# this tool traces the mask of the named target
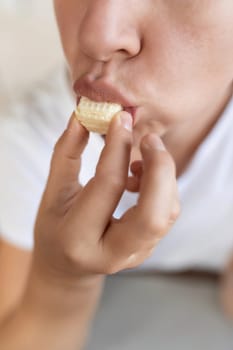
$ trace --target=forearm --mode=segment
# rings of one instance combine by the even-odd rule
[[[58,282],[53,281],[52,283],[43,278],[34,270],[31,274],[25,294],[22,302],[19,306],[2,324],[0,328],[0,336],[1,350],[41,350],[41,348],[52,350],[77,350],[81,349],[85,341],[86,335],[97,306],[101,293],[103,281],[101,277],[84,282],[75,284],[67,282],[62,285]]]

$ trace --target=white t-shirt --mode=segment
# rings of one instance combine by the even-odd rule
[[[188,268],[205,269],[218,271],[223,268],[233,249],[233,139],[232,135],[233,121],[233,98],[223,114],[207,137],[197,150],[188,168],[178,180],[178,186],[182,210],[181,216],[165,238],[161,241],[151,257],[141,265],[138,269],[182,270]],[[0,117],[0,216],[0,233],[3,239],[19,247],[26,249],[33,249],[33,227],[38,207],[47,179],[52,152],[55,143],[65,128],[74,107],[75,101],[68,87],[64,70],[60,69],[55,72],[42,84],[20,102],[16,103],[10,110]],[[94,174],[95,168],[104,142],[98,134],[91,134],[89,143],[84,153],[80,178],[81,183],[85,184]],[[114,215],[118,217],[136,202],[138,195],[125,192]]]

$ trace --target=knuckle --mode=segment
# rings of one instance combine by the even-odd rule
[[[181,212],[181,208],[179,203],[176,203],[173,209],[171,215],[171,217],[174,221],[180,216]]]
[[[153,239],[163,234],[167,231],[168,224],[167,220],[161,217],[160,218],[156,217],[151,217],[150,219],[146,218],[140,222],[140,226],[142,230],[142,232],[146,232],[148,237]]]
[[[115,190],[121,189],[125,186],[125,182],[122,178],[122,177],[117,175],[114,171],[103,171],[99,170],[96,175],[97,181],[103,182],[106,187],[106,188],[110,188],[117,189]]]
[[[63,255],[65,260],[68,265],[73,266],[77,266],[82,267],[85,265],[85,261],[83,252],[83,248],[79,245],[74,245],[70,246],[70,243],[69,245],[65,245],[63,248]]]
[[[158,219],[151,222],[153,223],[150,224],[152,224],[151,228],[154,228],[154,232],[158,234],[156,235],[161,235],[167,230],[168,224],[167,220],[166,220],[162,218],[158,218],[160,219],[156,218]]]
[[[121,189],[124,185],[124,183],[121,178],[119,178],[115,175],[111,174],[109,175],[108,176],[109,180],[109,184],[112,188],[119,189],[119,188]]]

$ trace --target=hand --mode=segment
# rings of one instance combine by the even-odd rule
[[[81,187],[77,180],[81,164],[81,155],[88,141],[88,133],[73,116],[67,129],[56,144],[51,163],[50,173],[38,214],[35,227],[35,255],[44,266],[57,275],[75,279],[82,276],[91,276],[115,273],[123,269],[136,267],[149,257],[158,243],[169,230],[174,223],[179,214],[179,205],[177,191],[175,166],[172,158],[157,135],[151,134],[143,137],[140,148],[142,156],[142,162],[136,162],[131,165],[131,169],[134,175],[134,180],[128,180],[128,173],[132,143],[132,118],[128,113],[123,112],[114,118],[106,138],[106,143],[98,163],[95,176],[88,183],[85,187]],[[133,190],[139,190],[139,198],[137,204],[131,208],[119,219],[113,218],[113,214],[123,193],[127,188]]]

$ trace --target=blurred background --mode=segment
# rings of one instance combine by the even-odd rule
[[[0,101],[1,105],[10,99],[21,94],[36,82],[44,77],[55,65],[59,65],[62,62],[63,58],[54,17],[52,5],[52,1],[44,0],[0,0],[0,40],[1,44],[0,65]]]
[[[108,278],[102,300],[94,324],[87,348],[89,350],[143,350],[188,350],[192,349],[207,350],[233,350],[233,334],[232,325],[224,315],[219,300],[219,290],[218,279],[214,277],[196,276],[166,276],[153,273],[141,277],[136,274],[120,275]],[[0,0],[0,40],[1,44],[0,61],[0,106],[7,104],[34,87],[38,81],[42,81],[55,66],[60,66],[64,61],[53,13],[52,0]]]

